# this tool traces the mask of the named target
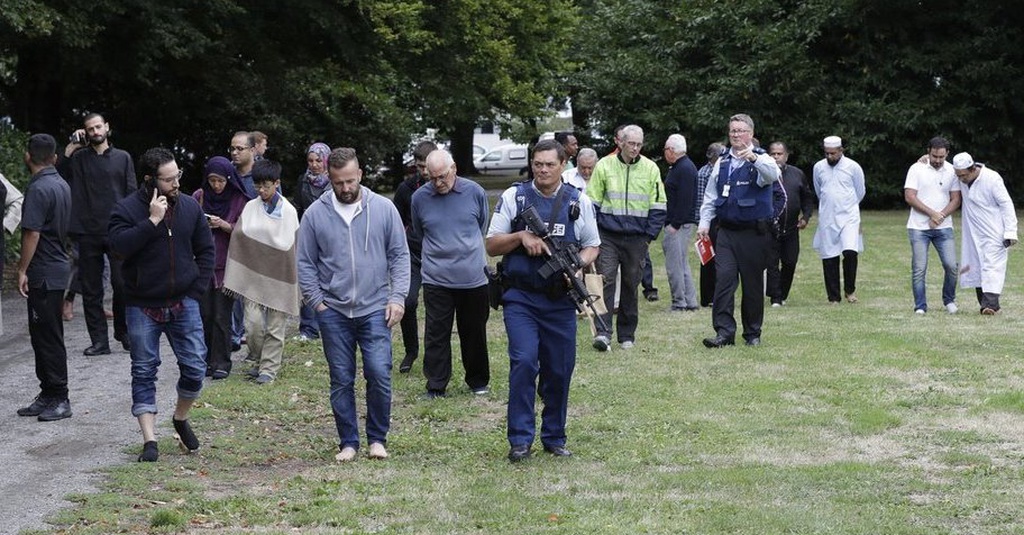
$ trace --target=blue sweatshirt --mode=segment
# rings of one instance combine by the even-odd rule
[[[454,186],[446,195],[438,194],[433,182],[425,184],[413,194],[411,205],[411,220],[415,235],[421,238],[422,248],[422,280],[426,284],[455,289],[471,289],[486,285],[484,240],[490,211],[486,192],[477,182],[457,176]]]
[[[410,257],[403,223],[397,210],[390,200],[362,186],[359,211],[349,225],[333,207],[334,192],[330,187],[306,210],[300,224],[297,248],[299,285],[305,303],[315,309],[322,303],[349,318],[361,317],[384,309],[388,303],[404,305],[410,282]]]
[[[169,207],[163,220],[155,226],[149,219],[150,193],[144,188],[120,200],[111,213],[108,238],[111,251],[123,260],[122,273],[124,284],[126,305],[151,308],[170,307],[187,296],[199,301],[209,287],[214,268],[215,250],[209,225],[197,201],[188,195],[179,194],[174,205]]]

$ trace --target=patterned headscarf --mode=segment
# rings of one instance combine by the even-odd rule
[[[329,181],[329,177],[327,172],[328,164],[328,158],[331,152],[331,148],[322,142],[315,142],[307,149],[307,158],[309,153],[316,153],[321,159],[324,165],[322,174],[313,174],[311,170],[307,168],[305,176],[310,185],[316,188],[325,188]]]

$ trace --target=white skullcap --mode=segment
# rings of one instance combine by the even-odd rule
[[[840,137],[836,136],[829,136],[823,139],[823,144],[824,148],[842,148],[842,141]]]
[[[962,152],[955,155],[953,159],[953,165],[954,169],[959,170],[964,170],[973,167],[975,163],[972,157],[968,152]]]

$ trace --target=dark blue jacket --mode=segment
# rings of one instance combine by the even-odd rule
[[[695,219],[693,207],[696,203],[697,189],[697,176],[698,170],[688,156],[682,156],[670,167],[665,179],[665,190],[667,198],[666,211],[666,223],[678,230],[685,224],[695,224],[699,222]],[[703,198],[703,191],[699,195]]]
[[[185,297],[199,300],[209,287],[214,268],[215,250],[208,223],[197,201],[189,196],[179,193],[176,203],[168,209],[164,219],[155,227],[149,219],[150,194],[144,188],[120,201],[112,211],[109,229],[109,242],[111,251],[123,260],[122,273],[124,284],[126,305],[151,308],[170,307]]]
[[[760,221],[769,222],[774,216],[773,183],[765,187],[758,186],[758,173],[752,163],[746,161],[730,174],[732,157],[720,157],[718,180],[716,184],[719,196],[715,201],[717,217],[721,223],[741,224],[754,223]],[[755,153],[764,154],[763,149],[755,148]],[[726,185],[729,189],[729,193],[725,194]]]

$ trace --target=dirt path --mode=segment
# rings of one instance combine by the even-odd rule
[[[38,381],[35,376],[33,355],[27,330],[25,301],[18,293],[5,292],[1,299],[4,334],[0,336],[0,444],[0,497],[0,533],[17,533],[22,529],[47,527],[44,520],[56,510],[72,505],[64,498],[70,493],[94,491],[102,476],[100,468],[133,461],[137,453],[126,452],[129,446],[133,452],[142,440],[131,411],[129,355],[115,342],[112,346],[112,355],[85,357],[81,353],[90,344],[78,300],[74,320],[65,323],[65,342],[68,352],[70,398],[74,417],[57,422],[43,423],[34,418],[17,416],[15,411],[29,403],[38,392]],[[173,409],[176,368],[167,365],[174,361],[165,359],[158,383],[160,436],[170,434],[167,420]],[[169,348],[164,340],[161,355],[170,355]]]

